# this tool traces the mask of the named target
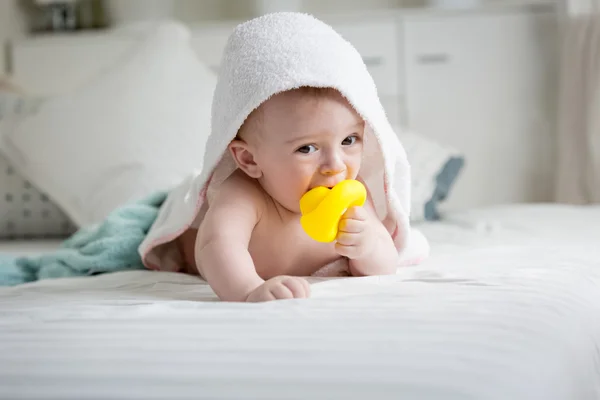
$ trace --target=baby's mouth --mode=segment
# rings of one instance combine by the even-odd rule
[[[329,189],[331,189],[336,185],[317,185],[312,187],[311,187],[306,191],[308,192],[315,189],[322,187]]]
[[[345,179],[340,179],[342,180],[331,180],[330,179],[329,184],[322,184],[313,186],[308,188],[307,192],[317,188],[319,187],[323,187],[331,190],[332,189],[342,182]]]
[[[310,187],[308,191],[315,189],[319,187],[323,187],[328,189],[332,189],[340,182],[338,182],[334,184],[322,185],[316,185],[312,187]]]

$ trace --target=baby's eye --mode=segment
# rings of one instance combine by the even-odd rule
[[[347,137],[342,141],[342,145],[351,145],[355,143],[357,139],[357,137],[356,135],[352,135]]]
[[[313,145],[306,145],[297,149],[297,153],[298,152],[305,154],[308,154],[314,151],[316,151],[316,147]]]

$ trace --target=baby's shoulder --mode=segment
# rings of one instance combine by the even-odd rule
[[[242,171],[237,170],[226,178],[208,200],[210,207],[235,205],[240,206],[250,206],[259,210],[265,207],[266,203],[265,198],[265,192],[257,181],[245,175]]]

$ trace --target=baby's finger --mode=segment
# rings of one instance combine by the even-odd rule
[[[351,219],[343,218],[340,222],[338,226],[338,228],[339,232],[352,233],[359,233],[364,229],[364,225],[363,221],[360,221],[355,219]]]
[[[304,298],[308,297],[310,291],[310,287],[308,283],[305,279],[300,278],[296,279],[287,279],[281,283],[286,286],[290,291],[294,299],[295,298]]]
[[[289,299],[294,298],[294,296],[292,290],[283,282],[279,283],[281,284],[276,284],[270,289],[270,293],[274,296],[275,299]]]
[[[349,219],[353,219],[361,221],[363,221],[367,220],[368,215],[366,210],[362,207],[358,206],[354,206],[347,209],[347,210],[344,214],[344,218]]]
[[[246,301],[249,302],[264,302],[276,300],[276,299],[272,293],[267,289],[263,286],[258,290],[250,294],[250,295]]]
[[[358,252],[358,248],[357,246],[349,245],[343,245],[339,243],[335,243],[335,249],[338,254],[342,256],[346,257],[349,259],[353,259],[357,257]]]
[[[310,297],[311,289],[310,283],[306,279],[302,278],[300,278],[300,281],[304,290],[304,294],[306,298]]]
[[[338,232],[338,234],[336,238],[336,242],[341,245],[346,246],[358,245],[360,239],[360,235],[353,233],[342,232]]]

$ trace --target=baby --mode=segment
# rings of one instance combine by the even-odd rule
[[[190,229],[178,239],[178,246],[184,257],[188,272],[199,272],[222,300],[250,302],[309,297],[309,284],[302,276],[310,276],[326,265],[341,260],[346,263],[350,274],[358,276],[395,273],[398,254],[391,237],[391,233],[376,216],[369,197],[364,207],[352,207],[345,212],[340,222],[338,235],[334,243],[319,243],[308,237],[300,225],[299,201],[303,194],[317,186],[332,187],[344,179],[357,179],[361,166],[365,123],[347,101],[334,89],[303,87],[274,95],[253,112],[239,130],[238,137],[230,143],[229,149],[238,169],[223,182],[216,193],[207,199],[208,209],[198,229]]]
[[[207,139],[201,168],[171,190],[154,223],[139,249],[144,265],[151,269],[198,274],[205,279],[220,299],[225,301],[252,302],[310,297],[309,283],[304,277],[341,274],[356,276],[394,274],[398,266],[423,258],[424,252],[413,251],[415,240],[409,223],[410,201],[410,168],[404,151],[386,116],[377,94],[377,89],[359,53],[331,27],[306,14],[294,13],[275,13],[251,20],[236,27],[226,45],[213,98],[210,134]],[[299,203],[302,196],[316,186],[332,187],[346,179],[356,179],[364,183],[369,197],[363,206],[347,208],[339,224],[339,232],[333,243],[321,243],[310,238],[301,227]]]

